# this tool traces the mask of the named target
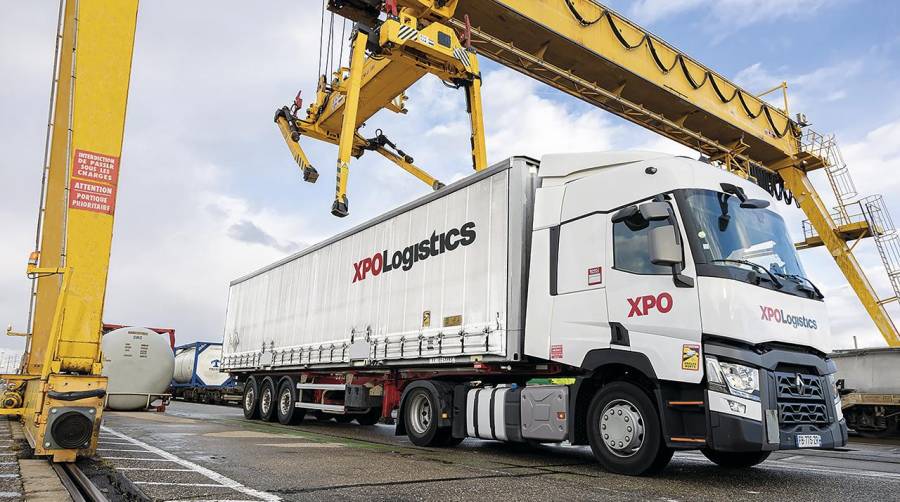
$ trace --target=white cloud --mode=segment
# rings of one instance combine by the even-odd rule
[[[757,93],[766,91],[783,82],[788,82],[788,94],[791,113],[803,110],[811,110],[822,107],[826,104],[847,98],[846,88],[851,87],[854,78],[860,75],[865,67],[862,59],[843,61],[804,73],[792,73],[789,68],[768,69],[761,63],[755,63],[739,71],[734,78],[734,82],[751,92]],[[763,97],[770,103],[780,108],[784,105],[781,91],[776,91]]]
[[[702,11],[700,22],[706,27],[720,32],[737,29],[763,22],[772,22],[785,19],[811,16],[823,7],[835,0],[638,0],[632,3],[626,12],[640,23],[649,24],[674,15],[695,11]]]

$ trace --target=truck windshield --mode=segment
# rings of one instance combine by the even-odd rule
[[[682,190],[679,199],[688,231],[694,235],[689,235],[696,262],[720,267],[741,267],[759,272],[768,272],[777,276],[803,278],[804,272],[783,219],[771,209],[743,208],[737,196],[709,190]]]

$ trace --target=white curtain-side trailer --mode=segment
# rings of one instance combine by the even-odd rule
[[[484,361],[519,361],[522,356],[524,329],[524,287],[527,275],[527,258],[537,163],[527,158],[515,158],[397,209],[231,283],[224,339],[223,368],[233,370],[262,367],[360,367],[375,362],[387,365],[443,365]]]
[[[230,286],[220,367],[240,383],[244,417],[291,424],[309,414],[321,420],[392,423],[417,446],[451,447],[468,437],[506,441],[590,445],[597,460],[608,470],[637,476],[665,468],[675,450],[696,449],[723,467],[748,467],[764,461],[773,450],[842,447],[848,439],[829,348],[828,318],[821,292],[806,276],[773,195],[753,182],[700,161],[650,152],[548,154],[539,161],[516,156],[237,280]]]

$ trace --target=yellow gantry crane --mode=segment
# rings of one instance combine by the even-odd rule
[[[861,237],[874,236],[883,256],[890,255],[889,218],[851,218],[845,206],[845,167],[831,140],[805,130],[805,124],[739,87],[593,0],[328,0],[329,10],[354,22],[349,65],[320,78],[315,101],[301,117],[302,100],[277,111],[276,122],[307,182],[319,177],[298,142],[304,136],[338,145],[334,215],[348,215],[347,181],[350,159],[369,150],[377,152],[437,190],[443,186],[380,132],[366,139],[358,129],[380,109],[405,112],[405,90],[428,73],[464,91],[471,122],[472,165],[477,171],[487,166],[477,53],[699,151],[725,168],[753,179],[782,198],[794,197],[808,217],[811,231],[803,246],[826,245],[890,346],[900,345],[897,331],[883,306],[893,299],[879,300],[851,251]],[[27,349],[20,373],[0,376],[4,384],[1,414],[21,416],[28,440],[38,455],[50,456],[56,461],[70,461],[95,449],[107,384],[101,373],[101,332],[138,0],[66,0],[61,3],[41,205],[35,250],[25,271],[34,285],[28,332],[7,334],[27,336]],[[842,205],[834,217],[808,180],[809,172],[825,169]],[[897,290],[900,270],[888,269]],[[875,206],[867,201],[863,213]]]
[[[900,246],[883,204],[861,203],[855,218],[848,214],[838,186],[844,169],[833,142],[807,129],[803,116],[791,120],[786,110],[771,105],[594,0],[328,0],[328,10],[357,22],[357,33],[384,31],[370,47],[364,63],[356,34],[349,78],[339,78],[329,87],[320,79],[318,98],[303,120],[282,111],[279,125],[301,169],[311,168],[297,142],[302,135],[341,144],[338,162],[338,192],[335,208],[346,195],[348,151],[359,155],[367,144],[356,130],[364,120],[382,108],[392,109],[393,100],[426,71],[446,80],[447,74],[432,70],[433,66],[416,66],[414,71],[398,66],[399,74],[377,75],[369,69],[403,58],[406,53],[390,34],[397,32],[397,24],[433,34],[453,27],[465,36],[467,50],[477,53],[700,152],[724,168],[754,180],[780,198],[796,201],[808,218],[809,235],[801,247],[825,245],[889,346],[900,346],[900,337],[884,306],[900,296]],[[880,299],[851,251],[861,238],[875,236],[896,294],[893,298]],[[808,179],[809,173],[824,168],[841,204],[834,216]],[[322,135],[322,121],[338,122],[338,115],[322,116],[329,103],[362,102],[370,95],[376,95],[362,114],[351,107],[344,112],[340,135],[334,124]],[[484,145],[474,144],[476,170],[483,166]],[[473,138],[483,130],[480,113],[472,113]],[[354,62],[364,68],[362,81],[352,79]],[[473,83],[479,81],[474,54],[470,59]],[[365,89],[388,89],[380,96]],[[449,59],[445,50],[436,61]],[[414,54],[415,41],[407,45]]]
[[[29,332],[7,334],[27,336],[27,347],[20,374],[0,376],[5,384],[1,414],[21,416],[27,439],[37,455],[51,456],[55,462],[72,462],[78,454],[92,454],[95,450],[106,393],[106,378],[101,375],[101,329],[118,180],[138,2],[134,0],[71,0],[61,3],[41,204],[35,250],[29,260],[26,273],[34,282]]]

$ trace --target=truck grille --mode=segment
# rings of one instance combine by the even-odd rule
[[[808,374],[789,372],[776,372],[777,397],[779,413],[779,422],[783,425],[800,425],[805,424],[818,425],[827,424],[829,420],[826,405],[826,397],[822,377]]]
[[[828,423],[827,413],[824,404],[798,403],[779,403],[779,420],[781,424],[787,424],[791,425],[802,424],[824,424]]]
[[[779,401],[782,399],[819,400],[824,401],[824,393],[820,377],[813,375],[794,373],[776,372],[778,397]]]

